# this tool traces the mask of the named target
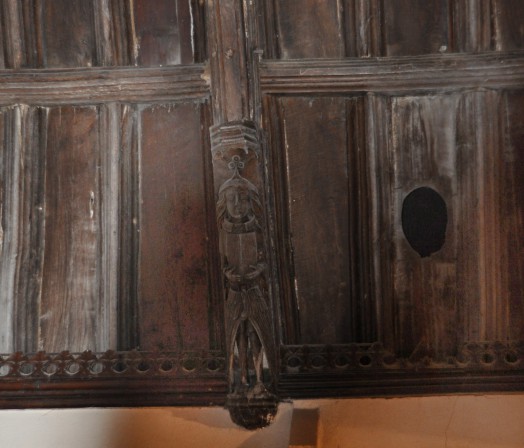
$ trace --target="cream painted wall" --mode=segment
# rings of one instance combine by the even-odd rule
[[[217,408],[76,409],[72,410],[46,410],[0,411],[0,448],[7,448],[169,448],[173,447],[182,448],[232,447],[239,448],[277,448],[291,446],[330,448],[524,448],[524,395],[466,395],[385,399],[303,400],[282,404],[274,425],[260,431],[250,432],[236,427],[231,423],[227,411]]]
[[[322,448],[412,448],[524,448],[524,395],[487,395],[481,396],[464,395],[458,396],[418,397],[411,398],[299,401],[294,403],[295,409],[318,409],[319,423],[317,433],[317,447]]]

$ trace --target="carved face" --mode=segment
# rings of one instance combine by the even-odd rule
[[[228,215],[233,222],[241,222],[246,220],[252,211],[252,207],[250,194],[247,188],[235,187],[226,189],[225,194],[226,204]]]

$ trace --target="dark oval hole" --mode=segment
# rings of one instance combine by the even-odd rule
[[[409,193],[403,202],[402,211],[402,226],[405,237],[412,248],[422,257],[427,257],[441,249],[444,244],[448,218],[446,204],[441,195],[430,187],[420,187]]]

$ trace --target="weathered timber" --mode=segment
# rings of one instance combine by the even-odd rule
[[[339,93],[376,92],[392,94],[411,92],[429,93],[439,91],[448,91],[481,88],[485,89],[489,88],[500,89],[521,87],[524,82],[524,53],[520,52],[489,53],[474,55],[451,55],[357,59],[323,59],[280,61],[262,61],[260,68],[261,87],[264,93]]]
[[[204,65],[196,65],[138,69],[134,68],[90,69],[36,70],[0,71],[0,104],[13,104],[20,103],[44,105],[65,104],[89,104],[107,102],[155,102],[182,99],[205,99],[209,93],[207,69]]]

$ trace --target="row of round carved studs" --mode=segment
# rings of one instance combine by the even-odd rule
[[[185,374],[198,373],[216,373],[224,371],[225,362],[222,358],[204,359],[194,358],[180,359],[167,359],[153,360],[146,359],[138,360],[124,360],[120,359],[112,360],[101,359],[97,360],[76,360],[64,361],[60,360],[38,361],[22,361],[18,362],[10,361],[0,361],[0,377],[18,376],[27,377],[36,376],[42,374],[48,377],[66,375],[71,377],[76,376],[91,376],[129,374],[143,375],[148,374],[167,374],[180,373]]]
[[[316,370],[332,369],[343,370],[354,368],[361,368],[365,369],[374,367],[381,368],[406,368],[433,367],[437,368],[470,367],[478,367],[491,368],[499,364],[508,367],[516,367],[521,364],[522,358],[516,350],[509,350],[502,353],[498,353],[494,351],[485,351],[477,353],[462,353],[455,357],[449,357],[443,361],[439,361],[426,357],[415,362],[396,357],[391,354],[383,353],[316,353],[293,352],[285,355],[285,366],[288,371],[294,372],[311,369]]]

